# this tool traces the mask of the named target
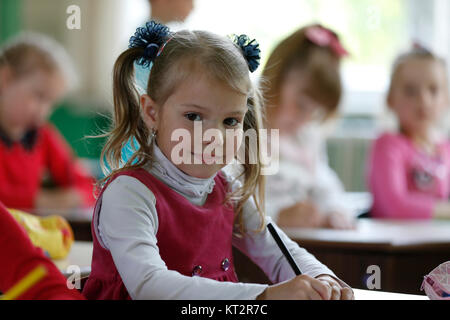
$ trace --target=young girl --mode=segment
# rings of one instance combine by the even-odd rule
[[[244,36],[236,37],[236,44],[229,40],[204,31],[181,31],[173,34],[165,27],[152,21],[143,28],[139,28],[130,41],[130,48],[119,57],[114,68],[114,92],[115,112],[114,125],[103,153],[113,170],[97,201],[92,223],[94,246],[91,274],[82,293],[89,299],[351,299],[353,291],[334,276],[332,272],[278,230],[290,249],[304,274],[297,278],[265,226],[271,219],[264,219],[262,204],[264,192],[259,157],[256,164],[242,163],[244,183],[225,173],[221,161],[225,154],[236,155],[235,143],[230,147],[228,140],[202,138],[195,130],[200,124],[207,133],[212,128],[224,135],[225,131],[254,130],[258,133],[261,121],[260,106],[248,72],[257,68],[259,59],[258,45]],[[233,264],[232,245],[251,257],[269,276],[274,283],[284,282],[274,286],[238,283]],[[146,95],[138,97],[133,82],[134,61],[151,68]],[[139,149],[122,169],[122,146],[133,136],[139,144]],[[180,131],[187,136],[188,146],[183,152],[184,161],[178,162],[178,144]],[[213,154],[206,151],[213,143],[218,146]],[[253,147],[245,140],[242,147],[247,150]],[[210,157],[217,157],[218,161],[210,162]]]
[[[448,104],[448,85],[445,62],[424,48],[416,47],[411,51],[399,57],[394,65],[389,92],[387,98],[387,104],[397,118],[399,126],[398,133],[386,133],[380,136],[374,143],[368,168],[368,183],[374,199],[371,215],[377,218],[412,219],[450,218],[450,204],[448,200],[450,195],[450,145],[449,140],[437,133],[437,122]]]
[[[325,144],[321,135],[321,125],[335,114],[341,97],[340,61],[347,53],[334,32],[319,25],[312,25],[300,29],[284,40],[276,47],[269,58],[262,75],[262,80],[266,88],[264,95],[267,105],[267,127],[280,130],[280,158],[278,174],[268,177],[267,200],[267,213],[282,227],[305,227],[352,228],[352,218],[348,208],[342,200],[344,189],[338,177],[328,164]]]
[[[51,209],[69,209],[82,206],[89,206],[94,204],[93,189],[94,179],[77,163],[69,147],[54,127],[46,122],[52,107],[66,92],[71,78],[68,67],[69,61],[68,56],[58,44],[43,35],[30,34],[17,37],[0,49],[0,200],[8,207],[30,210]],[[41,188],[42,180],[49,174],[57,188],[50,190]]]

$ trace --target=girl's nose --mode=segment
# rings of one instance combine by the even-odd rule
[[[214,144],[214,146],[221,146],[224,144],[225,136],[225,130],[222,130],[218,128],[212,128],[205,130],[203,136],[203,143],[206,147],[206,145]]]
[[[422,100],[423,104],[427,107],[432,106],[432,103],[433,105],[435,98],[434,100],[434,95],[428,90],[422,94]]]

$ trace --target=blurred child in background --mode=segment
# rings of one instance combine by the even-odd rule
[[[400,56],[394,64],[387,100],[387,104],[398,120],[398,133],[385,133],[378,138],[373,146],[368,169],[368,183],[374,199],[371,215],[376,218],[413,219],[450,218],[450,204],[448,200],[450,195],[450,144],[447,138],[438,132],[438,121],[448,105],[448,84],[445,61],[422,47],[415,46],[413,50]]]
[[[190,14],[194,7],[194,0],[149,0],[151,8],[150,14],[151,20],[157,21],[161,23],[167,24],[173,22],[183,22]]]
[[[74,76],[68,55],[60,45],[45,36],[36,34],[19,35],[0,49],[0,200],[8,207],[29,210],[53,209],[66,210],[94,204],[93,189],[94,180],[76,160],[70,148],[56,129],[46,121],[55,103],[63,97],[73,81]],[[45,189],[40,186],[47,175],[57,188]]]
[[[311,227],[352,228],[352,218],[341,198],[344,191],[342,184],[333,170],[328,166],[324,140],[321,136],[321,125],[336,113],[341,96],[340,60],[348,54],[334,32],[319,25],[311,25],[297,31],[279,44],[269,58],[262,75],[266,88],[264,96],[267,104],[267,128],[280,130],[280,169],[277,175],[267,177],[267,214],[277,221],[278,225],[284,227]]]

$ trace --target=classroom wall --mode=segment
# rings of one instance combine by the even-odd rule
[[[22,7],[23,25],[23,30],[32,30],[45,33],[53,37],[64,45],[73,58],[79,74],[82,80],[79,89],[71,96],[89,106],[93,103],[99,108],[106,110],[112,110],[112,70],[115,60],[123,50],[127,48],[129,36],[142,21],[128,21],[128,11],[138,4],[147,4],[147,0],[38,0],[21,0],[23,3]],[[71,4],[79,7],[81,12],[81,29],[68,30],[66,23],[69,15],[66,11]]]
[[[333,137],[328,139],[327,144],[327,148],[329,163],[330,167],[335,171],[343,184],[346,191],[349,192],[363,192],[367,191],[366,178],[366,166],[371,144],[373,143],[373,139],[360,137]]]
[[[41,0],[37,1],[31,0],[23,0],[23,6],[22,12],[23,18],[23,29],[46,33],[62,43],[73,59],[81,80],[79,89],[71,96],[87,105],[95,104],[97,108],[110,109],[112,88],[111,72],[114,62],[120,51],[115,36],[118,26],[113,22],[119,20],[117,7],[122,0],[97,0],[93,1],[87,0]],[[66,21],[70,15],[65,12],[70,5],[78,5],[81,10],[81,29],[69,30],[66,25]]]

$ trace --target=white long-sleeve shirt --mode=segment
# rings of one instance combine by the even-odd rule
[[[99,213],[98,224],[94,220],[94,226],[98,231],[100,244],[110,251],[116,267],[132,299],[211,299],[215,300],[254,299],[266,289],[268,285],[222,282],[200,277],[189,277],[168,269],[159,254],[156,235],[158,230],[158,215],[156,209],[156,199],[152,191],[135,178],[128,176],[118,176],[107,188],[103,194],[101,209]],[[232,244],[259,265],[273,283],[277,283],[292,279],[295,275],[290,266],[268,231],[264,229],[262,233],[251,233],[243,238],[233,235]],[[155,145],[155,165],[146,169],[157,178],[164,182],[191,202],[197,205],[204,204],[208,195],[214,189],[214,178],[204,179],[193,178],[185,174],[173,165]],[[315,277],[322,274],[328,274],[335,277],[334,273],[290,239],[280,229],[275,226],[303,273]],[[254,201],[250,198],[244,205],[243,212],[245,227],[249,230],[257,230],[260,224],[260,220]],[[234,180],[227,170],[223,170],[228,181]],[[238,188],[240,181],[234,181],[232,189]],[[271,222],[271,218],[266,218],[265,224]]]

